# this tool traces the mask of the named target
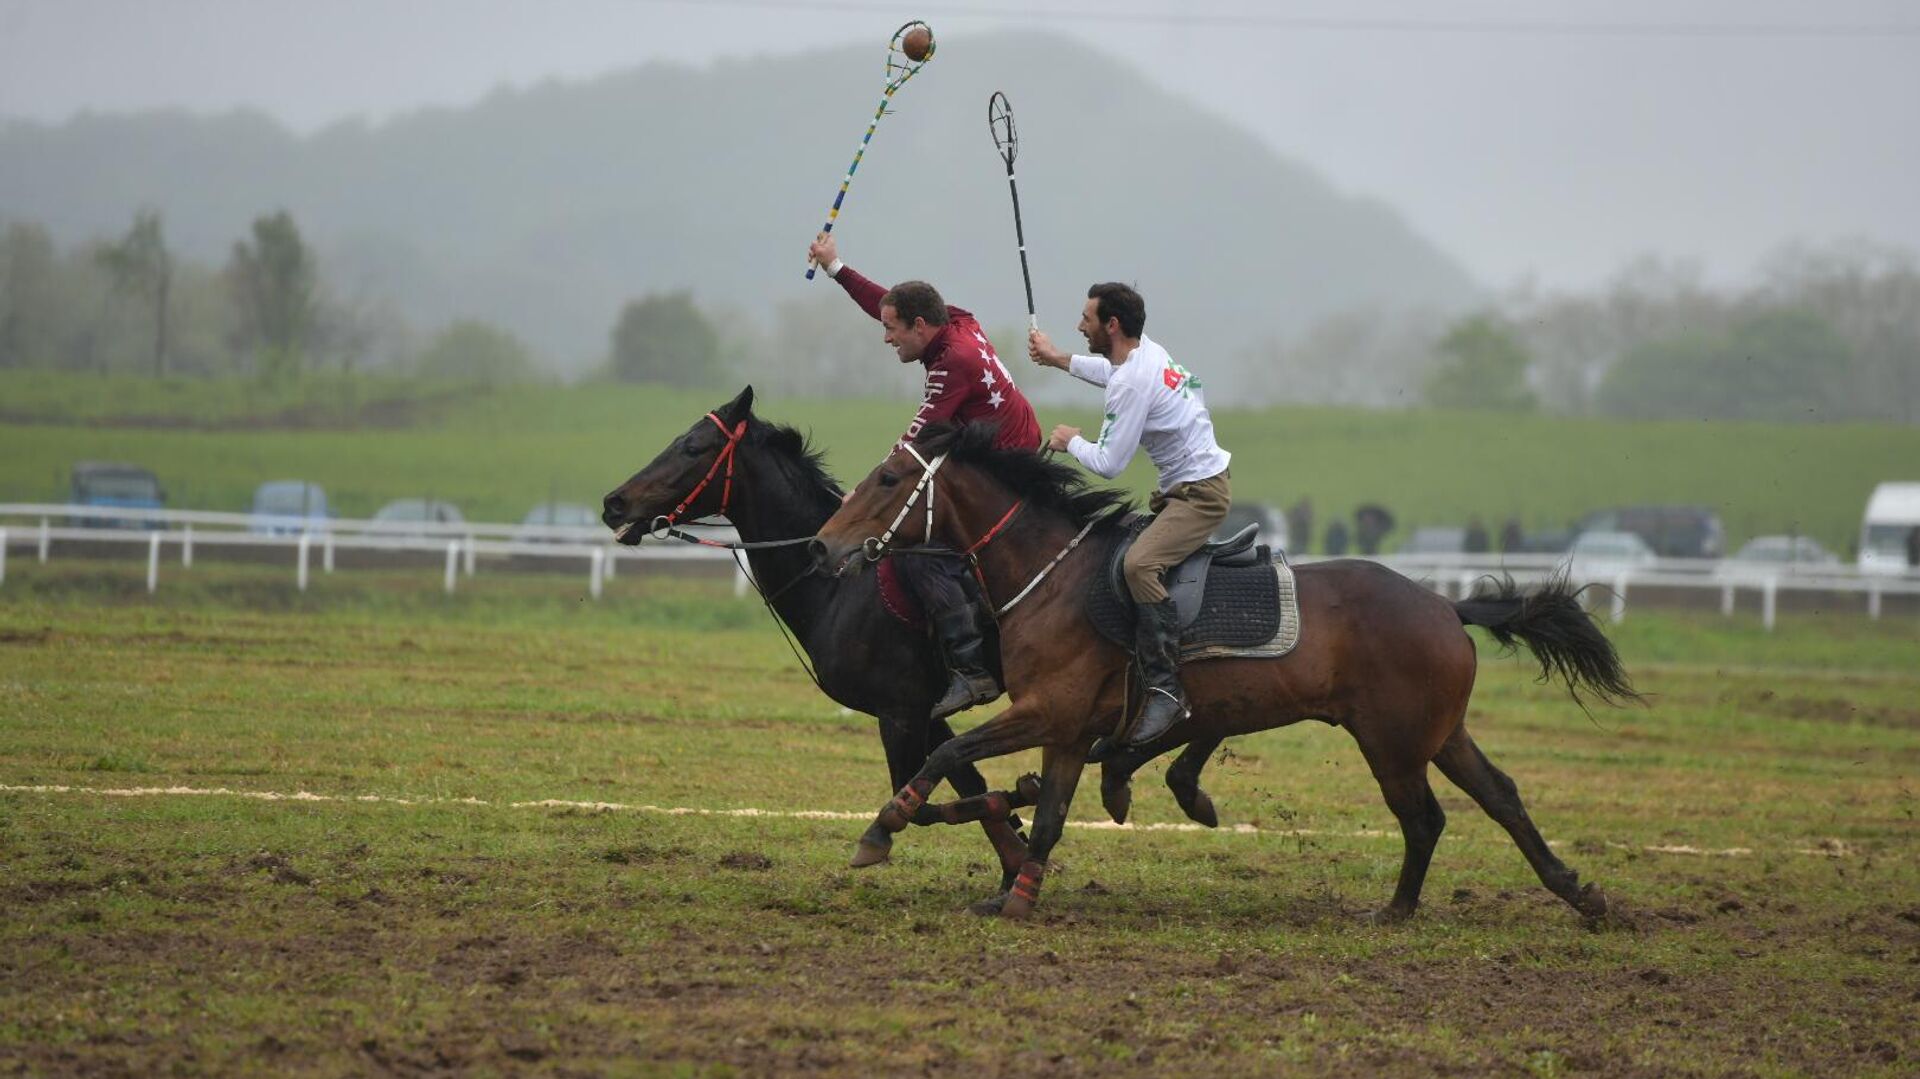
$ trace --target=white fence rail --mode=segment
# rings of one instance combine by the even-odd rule
[[[146,546],[147,591],[157,591],[163,546],[177,549],[181,567],[192,568],[196,550],[227,548],[281,549],[288,554],[299,591],[307,590],[316,549],[322,573],[334,572],[337,551],[411,552],[444,556],[444,589],[454,593],[461,577],[473,577],[481,557],[569,562],[587,571],[590,595],[597,599],[621,562],[733,562],[725,550],[673,542],[627,547],[612,542],[610,532],[600,527],[534,526],[474,522],[457,524],[329,519],[323,522],[302,518],[200,511],[34,504],[0,504],[0,584],[4,584],[9,548],[31,548],[40,563],[48,562],[55,544],[121,544]],[[744,596],[750,583],[743,570],[735,569],[734,593]],[[734,539],[730,530],[715,530],[714,539]],[[111,527],[131,523],[142,527]]]
[[[158,587],[163,548],[177,549],[181,567],[192,567],[196,549],[225,547],[283,549],[293,564],[298,589],[306,591],[316,547],[322,572],[331,573],[339,550],[444,554],[444,589],[454,592],[461,576],[473,577],[480,557],[571,562],[588,573],[590,595],[597,599],[621,563],[727,561],[727,551],[669,541],[628,548],[611,542],[611,533],[598,527],[534,526],[476,522],[456,524],[280,517],[221,512],[43,504],[0,504],[0,584],[5,583],[9,548],[30,548],[44,564],[57,542],[145,544],[149,593]],[[1562,555],[1437,554],[1383,557],[1377,560],[1449,596],[1465,597],[1482,577],[1510,575],[1520,583],[1534,583],[1564,570],[1576,584],[1594,583],[1610,590],[1610,617],[1624,619],[1629,596],[1651,589],[1718,591],[1721,613],[1731,615],[1741,593],[1758,596],[1763,624],[1772,629],[1782,594],[1827,594],[1857,602],[1870,618],[1880,618],[1885,596],[1920,596],[1920,574],[1887,575],[1863,573],[1851,565],[1771,564],[1699,559],[1662,559],[1639,567],[1568,558]],[[745,573],[735,570],[734,593],[743,596],[750,585]],[[101,527],[131,522],[157,527]],[[729,530],[715,530],[715,538],[734,538]]]

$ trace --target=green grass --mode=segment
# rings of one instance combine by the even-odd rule
[[[64,500],[67,471],[78,459],[124,459],[156,469],[176,506],[244,511],[258,482],[300,477],[325,485],[341,515],[364,516],[392,497],[429,495],[454,501],[474,520],[518,520],[529,506],[550,496],[592,504],[733,391],[678,391],[632,386],[532,387],[457,393],[367,379],[343,381],[315,395],[420,403],[388,409],[349,407],[319,429],[275,430],[236,425],[241,419],[299,409],[277,398],[249,404],[249,383],[176,381],[150,400],[143,380],[0,372],[0,415],[47,417],[0,425],[0,500]],[[1513,514],[1530,528],[1559,527],[1591,508],[1639,502],[1700,502],[1720,509],[1732,543],[1766,532],[1800,531],[1844,552],[1854,541],[1867,495],[1880,480],[1916,478],[1920,429],[1869,425],[1704,424],[1295,408],[1242,412],[1214,401],[1222,442],[1235,453],[1235,496],[1284,504],[1311,496],[1320,525],[1366,500],[1384,503],[1398,513],[1402,536],[1419,524],[1458,524],[1477,513],[1493,528]],[[912,406],[897,400],[762,400],[760,414],[811,431],[843,481],[859,479],[903,426]],[[1090,393],[1072,407],[1042,406],[1041,422],[1095,423],[1098,402]],[[117,425],[109,421],[141,410],[216,430]],[[876,385],[911,395],[913,376],[876,361]],[[1124,478],[1135,490],[1145,490],[1152,476],[1142,457]],[[407,426],[371,426],[370,415]],[[1029,370],[1028,384],[1049,373]]]
[[[416,803],[0,792],[0,1061],[30,1072],[563,1071],[642,1075],[1095,1071],[1113,1074],[1911,1074],[1920,938],[1918,624],[1906,618],[1787,617],[1770,636],[1745,619],[1638,612],[1613,633],[1653,708],[1583,715],[1521,662],[1483,657],[1471,726],[1567,861],[1608,890],[1620,917],[1591,928],[1540,888],[1505,835],[1451,787],[1435,788],[1451,819],[1416,920],[1386,929],[1359,920],[1391,892],[1400,845],[1360,756],[1344,733],[1311,724],[1236,740],[1205,775],[1226,824],[1256,823],[1264,833],[1068,830],[1034,922],[1012,926],[962,912],[996,883],[976,829],[916,829],[900,837],[892,866],[856,872],[843,868],[861,821],[686,816],[527,802],[873,811],[889,792],[871,719],[842,714],[810,686],[754,603],[730,599],[724,582],[623,574],[595,604],[570,580],[483,574],[445,597],[434,573],[342,573],[300,595],[281,571],[203,565],[146,597],[134,565],[21,562],[0,589],[0,786],[169,787],[423,800]],[[1152,766],[1136,780],[1135,819],[1164,824],[1180,818]],[[985,767],[999,785],[1038,762],[1026,754]],[[1087,785],[1073,819],[1099,820],[1098,791]],[[1742,855],[1661,854],[1674,846]]]

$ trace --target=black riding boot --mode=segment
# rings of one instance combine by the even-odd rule
[[[1141,666],[1144,698],[1139,718],[1122,742],[1112,736],[1100,739],[1089,754],[1088,761],[1099,763],[1121,748],[1137,748],[1152,742],[1190,714],[1178,674],[1179,620],[1173,600],[1169,599],[1156,603],[1137,603],[1135,628],[1136,654]]]
[[[969,603],[932,614],[932,622],[951,672],[949,687],[932,710],[931,719],[940,720],[966,709],[993,701],[1001,694],[1002,688],[987,667],[978,607]]]

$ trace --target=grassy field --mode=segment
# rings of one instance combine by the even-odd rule
[[[678,391],[632,386],[524,387],[492,392],[350,382],[248,397],[241,383],[170,383],[158,394],[146,380],[0,373],[0,501],[64,500],[67,472],[77,459],[141,462],[160,474],[173,506],[244,511],[258,482],[301,477],[324,485],[341,515],[364,517],[390,498],[428,495],[454,501],[474,520],[514,520],[548,496],[592,504],[733,391]],[[1734,544],[1753,534],[1799,530],[1843,552],[1854,542],[1867,496],[1877,481],[1919,478],[1920,429],[1887,426],[1654,423],[1448,413],[1286,408],[1250,412],[1212,401],[1222,442],[1235,453],[1235,497],[1282,504],[1310,496],[1320,525],[1366,501],[1382,502],[1399,514],[1402,537],[1419,524],[1461,524],[1476,513],[1494,529],[1511,514],[1531,528],[1560,527],[1592,508],[1640,502],[1697,502],[1718,507]],[[762,400],[759,414],[812,431],[843,481],[859,479],[902,428],[912,406],[899,400]],[[1088,393],[1073,407],[1041,406],[1041,422],[1097,426],[1097,398]],[[909,395],[916,389],[911,373],[880,367],[881,386]],[[318,418],[320,426],[294,430],[264,428],[266,420]],[[1152,482],[1143,456],[1123,478],[1138,491]],[[1048,373],[1026,371],[1027,384]]]
[[[1384,929],[1361,919],[1389,895],[1400,855],[1391,819],[1347,736],[1313,724],[1232,742],[1204,779],[1232,832],[1070,828],[1033,922],[1010,925],[963,912],[997,880],[977,829],[914,829],[882,869],[844,869],[858,831],[889,792],[871,720],[841,713],[813,690],[759,610],[716,583],[623,575],[593,604],[573,581],[485,574],[449,598],[428,574],[355,572],[298,595],[281,572],[203,566],[147,598],[135,566],[15,562],[0,597],[0,1073],[462,1072],[638,1075],[910,1074],[1911,1075],[1920,1057],[1919,627],[1910,619],[1791,618],[1770,636],[1749,621],[1637,613],[1615,635],[1652,708],[1583,715],[1518,661],[1484,656],[1471,725],[1568,862],[1609,891],[1617,914],[1591,927],[1540,888],[1504,834],[1451,787],[1436,787],[1450,818],[1417,919]],[[1136,781],[1135,821],[1170,825],[1179,817],[1152,767]],[[669,813],[650,808],[844,811],[864,819]],[[1032,755],[987,766],[1001,785],[1035,764]],[[1073,818],[1098,823],[1098,792],[1084,789]],[[227,793],[111,795],[156,787]]]

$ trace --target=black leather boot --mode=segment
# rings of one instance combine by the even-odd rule
[[[1135,628],[1136,655],[1141,663],[1144,699],[1139,717],[1122,742],[1117,734],[1098,739],[1087,758],[1090,763],[1101,763],[1121,750],[1140,747],[1152,742],[1190,714],[1179,678],[1177,660],[1179,637],[1178,615],[1172,599],[1155,604],[1137,604]]]
[[[931,719],[940,720],[966,709],[991,702],[1000,696],[1002,688],[987,667],[978,608],[972,604],[963,604],[950,610],[933,613],[931,620],[951,672],[949,687],[932,710]]]

